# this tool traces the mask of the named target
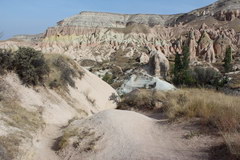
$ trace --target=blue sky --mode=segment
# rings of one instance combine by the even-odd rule
[[[187,12],[192,10],[198,8],[205,6],[212,3],[217,0],[0,0],[0,32],[3,32],[3,37],[0,39],[5,39],[9,38],[14,35],[21,34],[35,34],[40,33],[45,31],[48,27],[53,26],[59,21],[67,17],[77,14],[82,11],[99,11],[121,13],[135,14],[136,13],[163,14],[171,14]]]

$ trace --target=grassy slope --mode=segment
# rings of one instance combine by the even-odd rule
[[[179,119],[177,118],[185,119],[194,118],[196,117],[201,119],[202,123],[208,126],[213,126],[217,128],[223,137],[227,146],[232,154],[235,155],[240,156],[240,105],[240,98],[236,96],[231,96],[216,92],[212,90],[200,89],[184,89],[180,90],[166,92],[162,92],[147,90],[140,90],[137,92],[127,95],[123,97],[123,101],[119,104],[119,108],[127,109],[125,108],[132,107],[136,109],[154,109],[158,101],[162,104],[162,109],[170,119]]]

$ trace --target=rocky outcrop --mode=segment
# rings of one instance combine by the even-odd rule
[[[166,78],[168,74],[169,69],[170,67],[169,62],[165,55],[162,53],[158,51],[159,52],[155,51],[152,51],[150,54],[150,56],[149,65],[151,69],[149,70],[151,70],[153,75],[157,77]]]
[[[147,64],[148,63],[150,58],[149,57],[146,53],[143,52],[140,57],[140,63],[143,64]]]
[[[195,36],[194,31],[190,31],[189,35],[188,46],[189,46],[190,60],[192,61],[196,60],[197,49],[196,51],[197,44]]]
[[[204,31],[201,38],[200,39],[198,47],[198,55],[201,59],[206,61],[212,63],[216,62],[215,52],[213,46],[213,42],[209,36],[208,33]]]
[[[222,61],[224,58],[227,47],[231,46],[231,40],[223,33],[221,33],[216,40],[214,44],[214,48],[216,53],[217,58],[220,58]]]
[[[240,10],[240,0],[219,0],[214,3],[208,6],[195,10],[192,11],[188,13],[178,16],[174,22],[176,24],[186,24],[195,21],[196,19],[200,19],[202,20],[210,18],[208,17],[213,17],[217,20],[222,21],[231,21],[235,19],[236,18],[240,18],[239,12]]]
[[[135,90],[140,88],[151,89],[162,91],[164,91],[175,90],[176,88],[171,84],[165,81],[160,79],[157,77],[152,76],[145,73],[141,73],[141,72],[137,74],[132,74],[129,78],[125,80],[119,89],[117,90],[120,95],[123,95],[131,92]]]
[[[238,10],[222,10],[216,13],[215,13],[214,17],[215,15],[216,19],[220,20],[221,21],[232,21],[236,18],[240,18],[240,10],[236,9]]]

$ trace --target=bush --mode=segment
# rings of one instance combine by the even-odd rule
[[[19,48],[18,52],[17,50],[14,57],[14,65],[16,72],[23,83],[23,84],[27,85],[31,85],[35,86],[36,85],[43,84],[45,76],[47,76],[49,72],[49,68],[42,53],[31,48]]]
[[[0,49],[0,74],[4,74],[5,70],[9,70],[13,69],[13,62],[14,60],[13,53],[10,53],[12,52],[6,50]]]
[[[63,55],[57,54],[46,54],[44,55],[47,61],[48,66],[50,66],[50,73],[46,83],[51,89],[56,89],[59,91],[64,91],[64,93],[69,91],[68,89],[68,85],[72,87],[75,87],[75,77],[76,79],[80,79],[84,76],[85,72],[80,66],[77,62],[70,58]]]
[[[60,56],[53,62],[53,64],[54,66],[60,69],[61,73],[60,77],[60,81],[64,84],[68,84],[72,87],[75,87],[75,83],[73,79],[73,77],[76,77],[77,75],[77,74],[73,68],[72,68],[68,62],[68,59],[64,58],[66,57]]]
[[[55,79],[49,83],[50,90],[51,89],[57,88],[62,85]]]
[[[165,99],[164,95],[160,92],[154,91],[153,90],[139,89],[140,90],[136,90],[128,94],[127,94],[122,97],[122,101],[119,103],[118,104],[118,109],[126,109],[131,108],[139,110],[153,110],[159,108],[158,104],[161,104],[164,99]]]
[[[220,72],[217,71],[213,68],[199,67],[195,67],[197,68],[194,68],[193,72],[195,80],[197,86],[201,86],[210,85],[217,86],[221,86],[221,82],[223,79],[223,77]]]
[[[111,85],[112,84],[114,83],[114,79],[117,78],[112,74],[106,73],[102,79],[102,80]]]

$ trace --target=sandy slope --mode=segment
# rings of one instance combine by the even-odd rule
[[[41,119],[45,125],[43,129],[38,128],[41,130],[25,134],[29,137],[26,141],[23,137],[21,146],[22,150],[20,155],[15,159],[26,160],[56,160],[59,158],[51,148],[56,139],[61,135],[61,130],[60,128],[68,124],[68,121],[76,117],[81,118],[86,117],[105,109],[116,108],[116,103],[110,100],[111,95],[117,94],[113,88],[96,76],[86,70],[84,77],[81,79],[75,79],[76,86],[75,88],[69,87],[69,93],[66,92],[66,95],[62,95],[58,92],[45,87],[37,87],[33,88],[24,86],[19,79],[16,74],[10,73],[2,77],[0,82],[4,82],[5,89],[4,94],[7,98],[17,102],[20,107],[24,108],[29,111],[34,112],[43,118]],[[0,135],[8,136],[8,133],[13,133],[21,130],[25,132],[24,127],[22,130],[21,126],[13,130],[14,129],[6,123],[0,127]],[[33,136],[32,144],[29,144],[29,140],[30,142]],[[6,117],[11,119],[13,117]],[[0,118],[2,115],[0,112]],[[26,123],[30,123],[27,120]]]
[[[75,137],[70,138],[69,142],[73,142],[67,147],[58,153],[65,160],[79,160],[83,159],[100,160],[199,160],[208,158],[207,152],[205,152],[209,144],[214,140],[207,136],[203,136],[195,137],[189,140],[183,138],[184,134],[189,132],[182,127],[170,125],[163,121],[159,121],[134,112],[114,110],[108,110],[97,114],[87,119],[73,122],[69,127],[68,130],[79,130]]]

